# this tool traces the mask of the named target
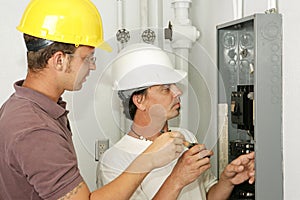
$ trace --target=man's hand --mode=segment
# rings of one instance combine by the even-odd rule
[[[242,155],[237,158],[230,163],[224,170],[221,176],[220,180],[222,180],[228,182],[233,185],[237,185],[242,183],[248,179],[250,184],[253,184],[255,180],[255,154],[256,153],[252,152],[251,153]]]
[[[175,184],[179,187],[177,188],[182,188],[197,179],[200,175],[211,167],[210,163],[210,159],[209,157],[213,155],[213,151],[207,150],[204,144],[197,144],[190,149],[188,150],[181,156],[173,170],[169,178],[172,178],[174,182],[174,186]]]
[[[211,167],[210,160],[209,156],[213,155],[213,152],[205,148],[205,145],[201,144],[197,144],[185,152],[178,160],[176,165],[171,173],[165,181],[161,188],[156,194],[153,199],[155,200],[166,199],[177,199],[182,189],[187,185],[195,180],[204,172]]]
[[[254,166],[255,156],[253,151],[252,153],[246,154],[240,156],[234,160],[229,164],[226,167],[222,173],[219,180],[217,184],[216,184],[210,188],[207,194],[207,199],[210,200],[210,199],[215,200],[223,200],[228,199],[231,193],[234,188],[234,186],[242,183],[247,180],[248,180],[250,184],[254,183],[255,177],[254,178],[255,172]]]
[[[152,144],[140,155],[136,158],[136,159],[129,167],[126,171],[130,170],[128,171],[139,173],[149,172],[155,168],[159,168],[169,163],[175,159],[179,157],[183,150],[183,145],[184,137],[181,133],[177,132],[166,132],[154,140]]]

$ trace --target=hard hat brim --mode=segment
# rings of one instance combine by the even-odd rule
[[[103,41],[104,42],[100,43],[101,44],[96,47],[99,48],[108,52],[112,52],[112,48],[107,42]]]

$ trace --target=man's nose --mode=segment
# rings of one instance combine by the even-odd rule
[[[96,64],[94,63],[90,63],[89,65],[89,69],[92,70],[96,70]]]

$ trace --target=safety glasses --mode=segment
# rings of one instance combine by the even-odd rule
[[[69,55],[71,57],[78,57],[82,59],[85,63],[91,65],[95,65],[96,63],[96,57],[94,56],[88,56],[84,58],[81,57],[77,55],[73,54],[66,53],[68,54],[66,55]]]

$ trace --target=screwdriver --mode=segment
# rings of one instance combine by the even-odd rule
[[[186,141],[185,142],[184,140],[183,145],[189,149],[198,144],[199,143],[193,143]]]
[[[183,145],[189,149],[198,144],[199,143],[193,143],[186,141],[185,142],[184,140]],[[207,158],[206,157],[210,158],[210,156],[206,156],[203,158]]]

